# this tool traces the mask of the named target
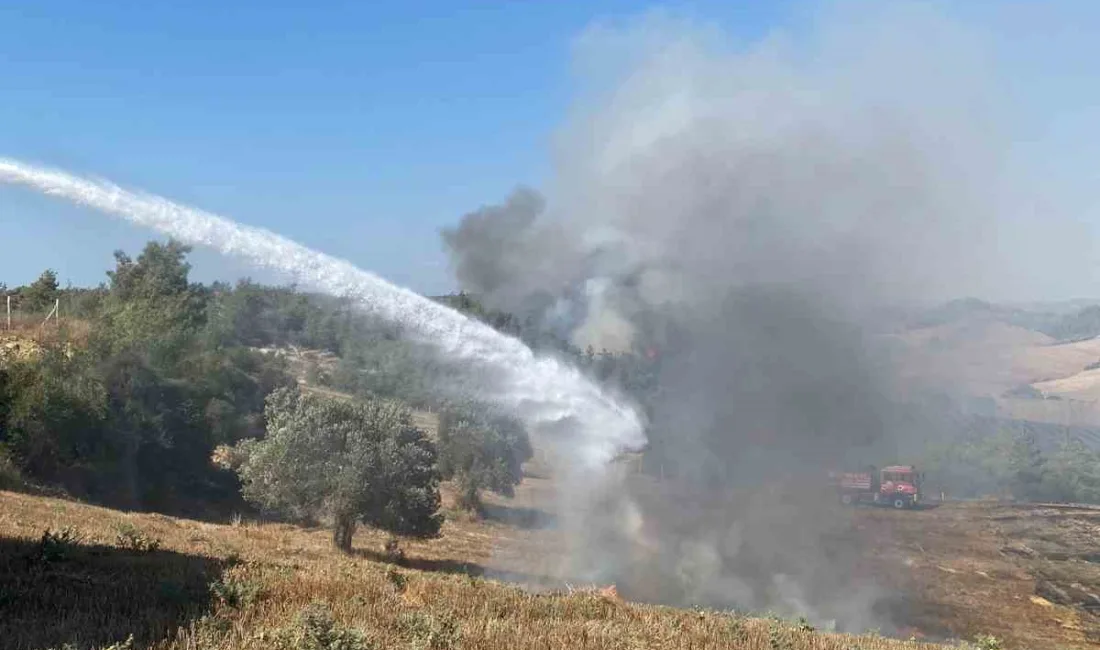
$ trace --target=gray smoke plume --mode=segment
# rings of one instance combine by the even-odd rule
[[[923,6],[874,4],[824,9],[797,45],[781,33],[749,47],[734,48],[720,30],[654,14],[620,28],[594,27],[578,43],[577,61],[585,89],[555,145],[556,174],[543,199],[524,189],[502,204],[469,214],[444,238],[461,285],[505,309],[540,310],[543,317],[565,321],[575,344],[618,351],[657,349],[658,389],[644,399],[651,419],[648,465],[659,464],[664,484],[628,481],[608,489],[603,504],[576,533],[573,572],[617,584],[624,595],[662,602],[776,611],[851,628],[890,624],[874,607],[885,595],[860,566],[861,539],[822,487],[825,469],[895,462],[900,426],[892,390],[896,370],[875,336],[889,327],[894,308],[963,295],[988,295],[1017,278],[998,245],[1025,222],[1005,220],[1005,195],[1020,188],[1004,162],[1009,149],[988,56],[966,31]]]
[[[514,286],[517,280],[523,278],[531,260],[528,255],[543,247],[543,243],[534,238],[536,220],[544,213],[545,201],[536,191],[526,188],[517,188],[503,205],[485,207],[463,217],[460,227],[444,230],[442,234],[446,246],[456,254],[455,276],[463,287],[494,302],[508,304],[508,298],[522,294],[523,290]]]

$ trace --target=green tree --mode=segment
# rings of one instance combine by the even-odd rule
[[[441,411],[438,435],[440,475],[447,480],[454,480],[459,490],[459,506],[476,511],[482,507],[480,493],[485,489],[510,498],[514,495],[514,487],[522,481],[522,464],[531,457],[532,453],[527,434],[520,423],[510,418],[497,415],[481,415],[486,411],[468,407],[452,407]]]
[[[85,292],[86,301],[84,313],[92,327],[88,346],[50,346],[40,358],[11,364],[11,379],[0,395],[0,442],[15,465],[29,479],[66,488],[71,493],[113,505],[205,515],[214,507],[241,508],[237,478],[209,466],[210,453],[216,446],[263,434],[264,397],[276,388],[293,384],[284,362],[237,346],[211,345],[201,336],[207,291],[188,281],[187,246],[150,242],[136,261],[121,252],[116,253],[116,268],[108,274],[111,286]]]
[[[116,353],[128,348],[140,348],[155,365],[174,364],[184,356],[205,320],[205,297],[200,288],[189,283],[190,264],[184,260],[190,248],[173,240],[165,244],[149,241],[136,261],[121,251],[115,251],[116,269],[107,273],[110,279],[109,291],[105,300],[100,342],[106,346],[105,353]]]
[[[1100,503],[1100,454],[1091,450],[1078,440],[1070,439],[1063,442],[1056,451],[1051,454],[1047,466],[1048,471],[1044,475],[1043,491],[1045,498],[1060,502]]]
[[[52,308],[55,302],[60,295],[58,282],[56,273],[50,269],[46,269],[33,283],[22,289],[20,297],[20,308],[27,312],[38,313],[47,311]]]
[[[0,428],[0,444],[21,472],[41,482],[66,484],[73,492],[84,493],[94,489],[98,472],[109,465],[117,450],[105,426],[106,408],[103,387],[80,360],[70,359],[59,350],[45,347],[41,359],[13,362],[5,369],[6,383],[1,398],[4,420]]]
[[[1007,482],[1011,491],[1014,496],[1025,499],[1035,499],[1039,497],[1046,472],[1046,461],[1033,436],[1028,431],[1015,436],[1008,446],[1007,453],[1007,467],[1008,473]]]
[[[333,543],[338,549],[349,551],[356,522],[360,521],[396,535],[427,538],[438,534],[442,521],[435,450],[425,434],[413,426],[407,410],[393,403],[381,401],[356,402],[328,399],[286,388],[277,390],[268,397],[266,410],[267,434],[264,439],[243,441],[233,450],[246,499],[263,507],[303,518],[328,517],[333,521]]]

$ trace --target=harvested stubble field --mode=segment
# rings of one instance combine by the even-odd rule
[[[1043,649],[1100,647],[1100,519],[1100,508],[986,503],[951,503],[914,513],[872,509],[860,512],[859,528],[874,540],[872,563],[877,574],[899,595],[898,618],[917,629],[967,639],[983,633],[1002,639],[1007,647]]]
[[[328,531],[273,523],[216,524],[149,514],[124,513],[65,500],[0,491],[0,646],[13,649],[61,647],[67,641],[81,647],[103,647],[134,635],[134,646],[170,649],[367,648],[698,648],[883,650],[934,646],[873,636],[822,634],[789,622],[625,603],[611,591],[587,590],[536,594],[483,577],[521,565],[522,551],[551,545],[552,533],[540,529],[538,512],[521,507],[548,487],[541,479],[528,479],[516,502],[490,507],[490,521],[452,515],[440,540],[404,544],[406,559],[399,567],[381,558],[382,535],[360,529],[351,557],[332,550]],[[925,512],[855,511],[860,529],[877,541],[872,561],[897,590],[914,630],[940,631],[962,639],[990,633],[1004,640],[1006,648],[1084,648],[1097,621],[1074,598],[1100,585],[1095,563],[1098,512],[951,504]]]

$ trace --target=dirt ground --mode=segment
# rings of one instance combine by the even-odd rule
[[[852,532],[859,537],[865,555],[861,572],[867,572],[891,594],[883,604],[886,614],[901,627],[905,635],[929,640],[972,639],[981,634],[999,637],[1008,648],[1057,649],[1100,647],[1100,508],[979,503],[940,503],[920,510],[900,511],[866,506],[844,511],[854,518]],[[466,542],[466,552],[474,554],[489,571],[551,588],[561,585],[548,571],[531,571],[533,556],[539,569],[551,566],[560,546],[548,514],[541,507],[552,500],[553,483],[545,479],[530,478],[511,502],[495,501],[489,512],[495,521],[457,526]]]
[[[900,512],[867,508],[858,511],[859,528],[875,540],[869,561],[878,576],[897,591],[894,615],[919,630],[965,638],[981,632],[1003,638],[1011,647],[1038,648],[1095,647],[1100,644],[1100,522],[1100,509],[970,503],[947,504],[919,511]]]

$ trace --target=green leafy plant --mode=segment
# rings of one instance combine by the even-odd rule
[[[262,585],[255,581],[244,580],[232,577],[225,577],[210,584],[211,594],[220,602],[227,606],[234,608],[242,608],[250,606],[262,596],[263,590]]]
[[[276,644],[281,650],[370,650],[374,647],[360,631],[342,626],[336,623],[330,609],[325,603],[315,602],[305,608],[299,613],[293,626],[282,630],[277,634]]]
[[[72,526],[67,526],[56,532],[46,528],[41,537],[37,549],[37,559],[46,562],[50,562],[62,560],[70,556],[71,550],[83,540],[83,535]]]
[[[412,638],[413,647],[426,650],[444,650],[457,647],[461,632],[461,627],[457,619],[451,613],[435,614],[419,611],[403,612],[398,619],[398,624],[406,634]]]
[[[148,553],[153,552],[159,549],[162,543],[160,539],[149,535],[129,522],[124,522],[117,527],[116,532],[116,545],[121,548],[132,551],[144,553]]]

